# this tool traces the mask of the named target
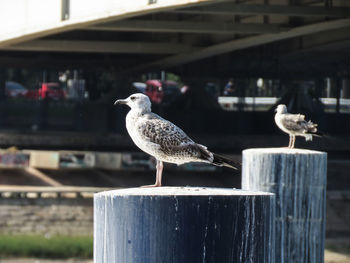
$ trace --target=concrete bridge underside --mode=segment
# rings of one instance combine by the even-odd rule
[[[120,73],[144,72],[161,69],[167,69],[185,76],[217,76],[224,77],[236,74],[254,76],[285,76],[298,74],[300,76],[335,76],[350,65],[350,1],[336,0],[206,0],[135,0],[131,1],[113,0],[88,1],[84,0],[2,0],[0,12],[0,67],[61,68],[73,67],[86,68],[111,68]]]

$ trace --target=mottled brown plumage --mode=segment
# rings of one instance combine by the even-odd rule
[[[179,157],[183,158],[184,156],[191,157],[201,157],[200,146],[195,143],[179,128],[170,122],[153,113],[149,113],[146,117],[143,125],[139,127],[140,131],[145,137],[147,139],[156,144],[160,146],[159,150],[165,154],[169,156]],[[209,153],[206,157],[209,161],[211,157]]]

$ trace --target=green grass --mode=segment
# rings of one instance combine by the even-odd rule
[[[93,237],[79,237],[57,236],[49,238],[42,236],[21,236],[17,235],[13,236],[4,236],[0,236],[0,257],[24,257],[47,258],[92,258],[93,254]]]

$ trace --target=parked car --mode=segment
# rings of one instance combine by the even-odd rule
[[[181,95],[181,92],[177,82],[173,81],[147,80],[146,85],[145,94],[150,97],[151,101],[158,104],[163,103],[171,103],[177,96]]]
[[[38,97],[38,90],[36,89],[28,89],[28,90],[25,96],[27,99],[38,99],[39,95]]]
[[[27,89],[22,85],[19,83],[11,81],[6,81],[5,84],[5,96],[11,98],[26,97],[27,93],[28,93],[28,89]]]
[[[62,100],[67,98],[67,94],[65,90],[64,89],[60,87],[59,83],[51,82],[47,83],[42,83],[40,88],[39,88],[37,92],[38,98],[43,99],[47,97],[48,98],[55,100]]]
[[[150,99],[153,103],[160,104],[162,101],[164,96],[164,92],[162,86],[162,82],[158,80],[147,80],[146,83],[145,93]]]

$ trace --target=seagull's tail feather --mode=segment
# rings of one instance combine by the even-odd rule
[[[306,124],[307,128],[307,132],[312,133],[317,133],[317,124],[315,124],[309,120]]]
[[[238,167],[241,167],[241,164],[230,159],[224,156],[213,153],[208,150],[206,146],[198,144],[196,144],[196,146],[200,153],[200,158],[208,162],[217,166],[225,166],[234,169],[238,170],[237,166]]]
[[[241,164],[230,159],[224,156],[213,153],[213,159],[212,164],[219,166],[225,166],[234,169],[238,170],[241,165]]]
[[[305,121],[306,127],[305,135],[304,136],[306,141],[312,141],[312,137],[314,136],[318,137],[322,137],[324,134],[322,132],[318,131],[317,126],[319,125],[315,124],[309,120],[310,121],[306,122]]]
[[[196,147],[200,154],[200,159],[202,159],[206,161],[211,162],[213,161],[213,155],[208,149],[207,151],[207,147],[203,145],[199,144],[195,144]]]

